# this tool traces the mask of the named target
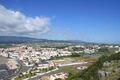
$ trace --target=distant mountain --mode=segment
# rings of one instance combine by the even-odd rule
[[[32,42],[41,41],[43,39],[39,40],[41,39],[30,38],[28,37],[24,37],[10,36],[0,36],[0,44],[4,44],[5,42],[5,44],[12,43],[17,44],[21,43],[25,43]]]
[[[76,40],[54,40],[40,39],[33,38],[25,37],[11,36],[0,36],[0,44],[14,44],[27,43],[68,43],[81,44],[85,44],[89,42],[87,42]]]

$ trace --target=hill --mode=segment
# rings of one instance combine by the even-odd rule
[[[39,39],[27,37],[11,36],[0,36],[0,44],[14,44],[27,43],[65,43],[78,44],[93,44],[95,43],[91,43],[77,40],[53,40],[43,39]]]

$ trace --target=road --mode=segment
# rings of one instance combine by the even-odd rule
[[[62,71],[59,70],[55,71],[42,75],[37,76],[33,78],[27,79],[30,80],[41,80],[39,79],[43,76],[46,76],[57,73],[61,72]],[[92,63],[87,63],[83,64],[73,65],[68,65],[71,66],[77,66],[75,67],[80,66],[90,65]],[[64,68],[66,66],[61,66],[63,67],[58,67],[60,68]]]

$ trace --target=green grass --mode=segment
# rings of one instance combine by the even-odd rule
[[[13,47],[13,45],[7,44],[0,44],[0,48],[8,48]]]
[[[17,77],[17,78],[14,79],[16,80],[23,80],[23,78],[21,78]]]
[[[98,59],[94,58],[90,58],[78,57],[70,57],[70,58],[75,60],[76,61],[81,61],[79,60],[88,61],[96,61]]]
[[[72,73],[76,74],[79,70],[77,69],[73,66],[67,66],[69,67],[65,67],[59,68],[59,71],[62,72]]]

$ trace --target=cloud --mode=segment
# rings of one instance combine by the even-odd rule
[[[22,35],[36,35],[43,34],[47,32],[48,32],[50,23],[50,18],[46,17],[37,17],[39,16],[35,17],[29,17],[25,15],[18,11],[14,11],[6,8],[4,6],[0,5],[0,34],[8,34],[13,35],[11,34]]]

